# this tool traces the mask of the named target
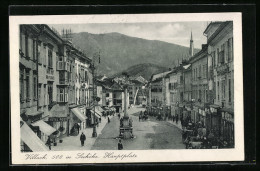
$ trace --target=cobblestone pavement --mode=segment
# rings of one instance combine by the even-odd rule
[[[180,127],[171,121],[157,121],[154,117],[150,117],[147,121],[139,121],[138,116],[140,111],[145,109],[137,106],[137,107],[132,108],[128,111],[129,115],[133,120],[133,133],[136,138],[132,139],[122,140],[123,145],[125,150],[131,150],[164,149],[186,149],[182,141],[181,135],[181,131]],[[91,149],[94,150],[117,150],[117,145],[118,141],[116,138],[119,134],[119,117],[114,117],[109,124],[107,124],[103,130],[101,135],[97,139]]]

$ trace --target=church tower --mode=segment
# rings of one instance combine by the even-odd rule
[[[191,58],[194,54],[194,48],[193,41],[192,32],[191,30],[191,34],[190,45],[189,55]]]

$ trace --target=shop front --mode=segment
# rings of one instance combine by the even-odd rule
[[[206,118],[206,114],[204,110],[203,109],[199,109],[198,115],[199,113],[199,118],[198,122],[200,122],[202,126],[205,126]]]
[[[221,116],[221,139],[223,140],[223,144],[225,144],[229,147],[231,148],[234,147],[234,114],[232,110],[230,109],[222,108],[221,110],[220,108]]]
[[[21,144],[21,151],[24,152],[34,152],[41,151],[39,152],[49,151],[49,150],[45,144],[35,133],[27,124],[25,121],[20,121],[20,126]]]
[[[211,125],[212,125],[211,121],[212,123],[211,118],[211,116],[210,107],[206,107],[205,109],[205,113],[206,117],[205,126],[207,131],[207,135],[210,133],[208,132],[212,129]]]
[[[39,129],[41,132],[41,140],[44,142],[46,142],[49,136],[50,136],[58,130],[52,127],[48,124],[42,120],[38,120],[40,121],[33,122],[31,125],[35,127],[39,127]]]
[[[70,118],[70,129],[71,127],[70,131],[70,135],[77,136],[79,134],[80,130],[82,130],[86,128],[87,121],[87,117],[82,113],[78,107],[76,107],[69,110],[71,111]]]
[[[199,121],[199,107],[194,105],[191,113],[192,117],[191,117],[193,121],[193,123],[195,123]]]
[[[220,107],[221,106],[215,105],[210,105],[211,121],[211,131],[213,131],[214,136],[219,137],[220,135],[221,119],[221,115],[219,111]]]

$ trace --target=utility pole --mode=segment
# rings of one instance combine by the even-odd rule
[[[96,55],[94,54],[92,62],[92,66],[90,67],[92,67],[93,87],[93,106],[94,110],[93,108],[94,116],[94,123],[92,137],[97,137],[96,126],[96,118],[95,109],[96,97],[97,99],[96,95],[95,80],[96,79],[95,76],[95,59]],[[100,50],[98,53],[99,61],[100,64]]]

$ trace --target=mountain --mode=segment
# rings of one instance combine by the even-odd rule
[[[123,72],[127,72],[129,76],[133,76],[131,77],[137,76],[141,76],[147,80],[149,80],[150,79],[152,74],[154,74],[166,71],[168,70],[168,68],[159,66],[154,64],[149,63],[145,63],[143,64],[139,64],[132,66],[125,70],[114,75],[112,76],[114,77],[122,75]]]
[[[190,48],[178,45],[155,40],[149,40],[133,37],[128,36],[118,33],[97,34],[93,34],[85,32],[75,33],[74,32],[72,42],[86,53],[88,57],[92,58],[93,55],[100,50],[100,54],[101,62],[98,66],[98,74],[104,74],[110,76],[128,69],[132,66],[138,66],[138,64],[154,64],[158,66],[162,66],[167,68],[172,67],[177,64],[177,60],[181,61],[183,54],[188,54]],[[198,49],[194,49],[194,53],[198,51]],[[152,69],[157,70],[153,67],[149,68]],[[141,72],[146,72],[142,70]]]

